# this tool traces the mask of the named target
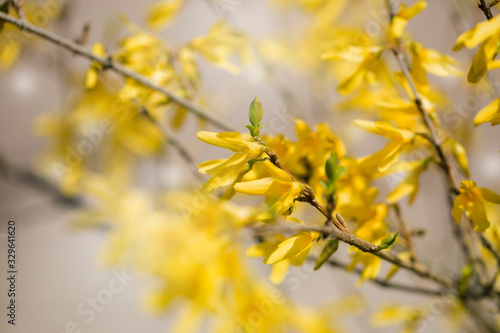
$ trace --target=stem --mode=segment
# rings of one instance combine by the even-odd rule
[[[10,2],[15,10],[18,16],[21,20],[24,19],[25,15],[25,13],[21,5],[21,1],[19,0],[10,0]]]
[[[414,102],[430,135],[426,137],[433,147],[440,160],[439,165],[446,178],[448,187],[448,199],[450,207],[453,207],[455,196],[459,193],[458,188],[451,171],[451,165],[442,147],[442,142],[438,135],[433,121],[423,107],[422,102],[413,80],[409,71],[409,66],[405,60],[405,56],[401,48],[401,42],[397,40],[397,47],[392,50],[399,63],[404,75],[408,82],[414,96]],[[494,298],[498,298],[495,291],[490,292],[487,280],[488,278],[484,263],[479,256],[476,256],[474,242],[473,243],[474,232],[470,233],[471,244],[468,243],[463,230],[452,218],[451,220],[457,240],[460,242],[462,250],[465,256],[472,265],[481,285],[484,289],[484,293],[488,293]],[[480,235],[483,246],[489,251],[493,253],[494,249],[485,238]],[[389,9],[391,20],[394,15],[390,0],[386,1]],[[492,17],[491,11],[488,5],[486,13],[488,20]],[[497,262],[497,264],[500,268],[500,256],[497,254],[493,254]],[[481,3],[480,8],[486,8],[486,3],[482,0]],[[472,225],[472,220],[468,222]]]
[[[334,228],[328,226],[314,225],[300,225],[278,224],[261,227],[252,227],[255,231],[260,233],[269,232],[288,232],[315,231],[331,237],[336,238],[343,242],[353,246],[364,252],[374,254],[382,259],[414,273],[420,276],[433,280],[447,289],[454,291],[455,289],[455,282],[451,279],[443,275],[441,275],[432,271],[426,266],[418,262],[404,261],[399,258],[394,254],[384,250],[378,251],[376,250],[377,246],[359,238],[351,234],[346,233]]]
[[[493,15],[491,11],[491,4],[487,4],[485,0],[480,0],[480,2],[478,5],[478,6],[483,12],[487,19],[489,20],[493,18]],[[492,1],[493,5],[497,4],[495,2],[495,1]]]
[[[218,128],[227,131],[233,131],[231,127],[227,125],[220,120],[215,118],[210,111],[194,103],[188,99],[182,97],[166,89],[160,85],[144,76],[118,63],[113,62],[110,57],[101,57],[94,54],[87,48],[80,45],[70,40],[59,36],[49,31],[7,14],[0,12],[0,21],[4,21],[17,26],[18,28],[31,34],[36,35],[75,54],[96,62],[101,64],[106,69],[111,70],[125,77],[131,78],[147,87],[163,94],[176,103],[184,107],[199,118],[207,121]]]
[[[411,235],[403,218],[401,212],[400,207],[398,204],[394,204],[393,206],[398,224],[401,231],[402,238],[405,240],[407,248],[410,253],[412,261],[413,260],[417,260],[417,259]]]
[[[145,107],[140,107],[140,113],[144,115],[148,120],[160,130],[163,135],[165,142],[170,145],[176,150],[179,155],[192,169],[193,173],[197,179],[202,179],[202,175],[198,171],[195,160],[183,145],[175,138],[168,134],[166,129],[153,117]]]
[[[422,295],[440,296],[447,292],[443,290],[435,290],[427,289],[405,285],[387,281],[379,278],[371,279],[369,281],[380,286],[385,288],[414,293]],[[330,266],[345,269],[349,266],[334,259],[331,259],[327,262]],[[363,271],[362,269],[356,267],[350,271],[360,275],[361,275]],[[316,258],[311,259],[316,261]]]

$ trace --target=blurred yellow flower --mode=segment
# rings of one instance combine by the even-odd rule
[[[214,24],[207,35],[202,37],[197,37],[192,40],[190,45],[194,50],[198,52],[208,61],[236,75],[239,71],[238,67],[229,60],[233,54],[238,54],[243,64],[250,62],[250,55],[247,44],[247,38],[243,35],[235,30],[230,28],[224,21],[220,21]]]
[[[362,120],[355,120],[353,124],[369,132],[379,135],[381,135],[391,140],[382,150],[372,155],[360,159],[360,163],[369,168],[370,169],[377,169],[381,172],[387,171],[392,164],[397,160],[403,148],[412,142],[415,136],[414,133],[408,130],[396,128],[386,121],[378,121],[374,122]]]
[[[93,60],[89,69],[86,74],[86,80],[85,85],[87,89],[91,89],[95,88],[96,84],[97,84],[99,71],[102,69],[102,64],[98,62],[94,61]],[[96,43],[92,45],[92,52],[93,54],[103,58],[106,57],[106,52],[103,44],[99,42]]]
[[[479,23],[472,29],[461,34],[458,38],[453,48],[453,51],[457,51],[465,47],[471,49],[481,44],[475,55],[467,77],[468,81],[472,83],[477,83],[484,75],[489,68],[496,68],[500,67],[500,61],[494,61],[498,54],[498,44],[500,40],[500,16],[495,16],[493,19]]]
[[[484,123],[490,122],[492,127],[500,124],[500,98],[496,99],[479,111],[476,115],[474,119],[474,125],[477,126]]]
[[[486,201],[491,203],[500,204],[500,195],[497,194],[485,188],[478,188],[476,183],[471,180],[463,180],[459,189],[459,193],[456,197],[453,205],[452,214],[458,225],[465,210],[466,216],[473,222],[474,228],[477,232],[484,232],[490,225],[486,214],[485,205]]]
[[[163,28],[169,24],[179,11],[184,3],[184,0],[161,0],[163,1],[158,1],[151,5],[147,13],[146,24],[151,28],[155,29],[159,29]]]
[[[365,83],[369,84],[377,81],[373,68],[381,55],[383,48],[378,46],[360,47],[350,45],[341,50],[328,52],[322,54],[321,58],[325,60],[341,60],[350,62],[357,65],[353,72],[341,81],[337,88],[338,92],[342,94],[347,94],[361,87]]]
[[[421,0],[417,2],[411,6],[407,8],[405,4],[401,4],[399,12],[393,17],[391,21],[391,25],[390,29],[391,37],[395,39],[401,38],[408,23],[408,21],[425,9],[427,7],[427,3]]]
[[[387,203],[393,203],[397,202],[407,195],[410,195],[409,203],[413,203],[419,190],[419,179],[421,174],[427,167],[431,159],[426,159],[409,162],[402,162],[401,171],[407,171],[407,174],[400,184],[396,187],[393,190],[387,197]]]

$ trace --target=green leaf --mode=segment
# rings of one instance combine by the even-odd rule
[[[249,125],[245,125],[245,127],[249,129],[250,133],[253,136],[251,137],[255,136],[255,131],[257,130],[253,127],[255,126]]]
[[[2,12],[6,14],[8,14],[9,10],[9,7],[10,1],[6,0],[3,4],[0,5],[0,12]],[[0,32],[2,32],[4,25],[4,21],[0,21]]]
[[[341,166],[337,166],[337,168],[335,170],[333,180],[334,182],[338,181],[341,177],[345,175],[348,169],[346,168],[348,167]]]
[[[252,102],[249,109],[249,119],[251,124],[257,129],[262,119],[263,114],[263,110],[262,105],[256,96],[255,98]]]
[[[328,261],[331,256],[337,251],[339,244],[339,239],[335,238],[327,241],[322,251],[315,264],[314,269],[314,270],[318,270],[324,263]]]
[[[327,176],[330,181],[333,180],[335,173],[335,169],[337,168],[338,164],[338,163],[335,152],[332,152],[328,159],[327,159],[325,167],[325,171]]]
[[[333,196],[336,190],[336,186],[335,183],[347,172],[347,168],[343,166],[339,166],[337,158],[335,152],[332,152],[326,162],[325,167],[325,172],[327,176],[328,180],[321,183],[327,192],[328,196]]]
[[[380,245],[377,246],[376,250],[378,251],[383,250],[388,248],[394,243],[397,238],[398,234],[398,231],[395,232],[387,236],[381,241]]]

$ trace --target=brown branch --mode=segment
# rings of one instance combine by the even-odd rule
[[[385,288],[391,289],[424,295],[438,296],[446,294],[446,290],[437,290],[427,289],[405,285],[387,281],[387,280],[379,278],[375,278],[373,279],[369,279],[368,281]],[[343,270],[347,269],[348,265],[340,262],[334,259],[331,259],[327,262],[330,266],[345,269]],[[357,267],[349,271],[362,275],[363,270]],[[316,260],[316,258],[312,258],[311,260]]]
[[[455,282],[451,279],[447,277],[431,271],[428,267],[418,262],[406,261],[402,260],[392,253],[385,250],[377,251],[377,246],[359,238],[351,234],[346,233],[330,226],[312,225],[301,225],[279,224],[260,227],[252,227],[253,230],[259,233],[272,232],[278,232],[282,233],[287,232],[294,233],[304,231],[315,231],[331,237],[336,238],[343,242],[353,246],[364,252],[374,254],[382,259],[414,273],[422,277],[428,278],[436,282],[449,290],[455,290]]]
[[[404,239],[412,260],[417,260],[416,254],[415,251],[413,244],[412,236],[405,222],[401,213],[400,207],[398,204],[394,204],[393,206],[396,217],[401,233],[402,238]]]
[[[70,40],[59,36],[47,30],[43,29],[21,19],[18,19],[10,15],[0,12],[0,21],[4,21],[17,26],[18,28],[31,34],[36,35],[75,54],[96,62],[101,64],[106,69],[111,70],[125,77],[131,78],[145,86],[161,93],[168,97],[172,101],[184,107],[199,118],[207,121],[218,128],[227,131],[233,131],[231,127],[215,117],[212,112],[194,103],[188,99],[181,97],[144,76],[118,63],[113,62],[110,57],[101,57],[94,54],[87,48],[80,45]]]
[[[7,179],[12,179],[26,184],[33,188],[37,189],[55,197],[57,200],[62,202],[67,205],[74,206],[80,206],[82,203],[80,199],[81,198],[64,196],[61,192],[59,188],[40,177],[30,170],[26,170],[13,164],[9,161],[0,153],[0,174]]]
[[[485,0],[480,0],[480,2],[478,5],[478,6],[483,12],[487,19],[489,20],[493,18],[493,15],[491,11],[491,4],[487,4]]]
[[[454,200],[459,191],[451,171],[451,164],[443,150],[441,141],[438,135],[434,125],[428,114],[423,107],[420,97],[410,73],[409,69],[404,60],[404,53],[398,48],[394,48],[393,52],[399,62],[404,75],[409,84],[414,96],[414,102],[418,110],[422,117],[424,124],[431,134],[427,138],[428,140],[434,148],[440,160],[439,166],[445,175],[447,180],[448,190],[448,195],[447,195],[450,207],[453,207]],[[451,223],[457,240],[459,241],[462,251],[469,262],[473,264],[477,273],[481,272],[485,278],[487,278],[484,264],[475,254],[474,245],[468,243],[464,232],[460,225],[456,224],[454,219],[450,218]],[[472,225],[472,220],[468,222]]]
[[[182,159],[191,167],[194,174],[196,178],[201,179],[202,175],[198,171],[195,160],[183,145],[175,138],[168,134],[167,130],[156,120],[146,108],[142,106],[139,109],[141,114],[143,115],[153,124],[160,130],[164,138],[165,142],[174,148]]]
[[[414,96],[414,102],[430,135],[426,137],[435,150],[440,160],[439,165],[446,178],[448,187],[448,199],[450,207],[453,207],[455,197],[460,193],[451,171],[451,164],[443,150],[441,140],[437,133],[434,123],[424,108],[420,96],[410,73],[410,69],[405,60],[405,55],[401,48],[401,44],[398,40],[397,48],[393,48],[393,52],[399,62],[400,66]],[[450,219],[457,239],[460,243],[463,253],[471,264],[474,265],[477,276],[481,279],[480,273],[483,275],[483,281],[480,282],[483,287],[487,288],[487,282],[484,280],[488,278],[484,263],[479,257],[475,255],[475,249],[474,244],[469,244],[461,227],[455,223],[454,219]],[[487,239],[480,235],[483,246],[488,250],[493,253],[494,249],[489,243]],[[493,254],[497,262],[497,264],[500,268],[500,256],[497,254]],[[393,12],[389,0],[387,0],[389,12]],[[470,226],[472,226],[472,221],[468,219]],[[472,232],[471,239],[475,236]]]
[[[24,19],[25,15],[25,13],[22,7],[22,1],[18,0],[10,0],[11,5],[12,5],[16,12],[20,20]]]

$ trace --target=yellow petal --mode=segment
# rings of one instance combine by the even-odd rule
[[[486,215],[486,211],[484,205],[480,202],[475,202],[472,207],[468,206],[466,209],[466,214],[472,221],[474,226],[474,230],[478,232],[482,232],[486,230],[490,226],[490,222],[488,220]]]
[[[494,118],[499,115],[500,115],[500,99],[496,99],[489,104],[478,112],[475,117],[474,120],[474,125],[477,126],[486,122],[489,122]]]
[[[426,71],[435,75],[440,76],[459,76],[463,74],[462,71],[455,67],[457,63],[454,59],[448,56],[443,55],[436,51],[431,49],[425,49],[425,57],[423,60],[423,66]]]
[[[200,173],[207,174],[208,171],[220,165],[228,159],[218,159],[216,160],[210,160],[203,162],[198,165],[199,171]]]
[[[416,311],[415,309],[409,306],[406,306],[399,304],[395,305],[384,305],[372,316],[371,320],[371,324],[376,327],[380,327],[385,326],[398,324],[402,323],[407,322],[415,315]]]
[[[394,203],[398,201],[402,198],[406,196],[415,192],[418,187],[418,177],[407,177],[388,195],[387,200],[388,203]]]
[[[479,23],[472,29],[468,31],[461,34],[458,38],[454,47],[453,46],[453,51],[457,51],[465,46],[468,48],[473,48],[487,39],[494,35],[498,33],[497,31],[500,27],[500,20],[498,16],[497,16],[490,20],[484,21]]]
[[[460,144],[457,142],[453,140],[452,145],[453,143],[452,152],[452,153],[456,160],[459,166],[466,176],[469,177],[469,165],[467,156],[465,148]]]
[[[394,17],[391,23],[390,32],[392,37],[396,39],[401,38],[407,25],[408,21],[408,19],[398,16],[394,16]]]
[[[200,140],[211,145],[217,146],[229,149],[235,152],[239,152],[249,148],[249,143],[251,142],[246,142],[242,137],[240,133],[236,132],[224,132],[218,133],[212,132],[200,131],[197,135]]]
[[[467,78],[468,82],[475,83],[476,83],[483,77],[487,70],[487,60],[485,52],[484,47],[485,44],[483,43],[476,53],[474,57],[473,62],[469,70]]]
[[[98,79],[98,71],[96,68],[92,67],[87,71],[86,76],[85,87],[88,89],[92,89],[96,86]]]
[[[147,17],[146,21],[150,28],[156,29],[161,28],[169,24],[178,12],[182,6],[183,1],[179,0],[162,0],[164,1],[159,1],[153,4],[148,11]]]
[[[274,264],[273,264],[270,276],[269,277],[271,282],[275,284],[279,284],[282,283],[286,276],[286,274],[290,265],[290,261],[288,260],[283,260]]]
[[[284,194],[290,190],[291,184],[286,182],[280,181],[273,178],[269,177],[265,178],[252,181],[235,183],[234,188],[236,192],[254,195],[277,196]]]
[[[246,251],[246,255],[249,257],[265,257],[267,254],[272,252],[276,246],[276,242],[274,241],[266,241],[250,246]],[[286,237],[280,235],[278,236],[282,236],[278,238],[281,242],[286,239],[284,238]]]
[[[426,1],[422,0],[420,0],[407,9],[405,15],[406,18],[410,19],[417,15],[425,9],[427,8],[427,4]]]
[[[460,223],[462,215],[465,209],[465,199],[463,195],[457,195],[457,197],[455,198],[452,210],[452,215],[458,225]]]
[[[484,199],[485,200],[492,203],[500,204],[500,195],[497,194],[490,190],[486,188],[480,188],[481,193]]]
[[[269,256],[264,259],[264,263],[269,264],[274,264],[282,260],[292,257],[311,245],[312,238],[310,233],[299,233],[290,237],[283,242],[278,245],[275,249]]]
[[[98,56],[102,57],[106,57],[107,54],[106,53],[105,48],[103,44],[99,42],[97,42],[92,45],[92,50],[91,48],[92,53]]]

